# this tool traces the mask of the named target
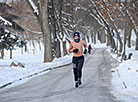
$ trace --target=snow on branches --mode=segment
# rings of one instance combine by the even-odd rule
[[[20,47],[24,47],[22,46],[26,44],[26,42],[22,41],[22,39],[18,36],[12,33],[6,29],[1,26],[5,26],[3,25],[7,24],[11,23],[6,20],[1,19],[3,20],[1,20],[0,18],[0,49],[5,49],[10,50],[14,49],[14,46]]]
[[[34,13],[36,13],[38,16],[39,13],[37,5],[36,7],[33,1],[32,0],[28,0],[28,1],[33,9]]]
[[[8,25],[12,26],[12,23],[0,16],[0,22],[3,23],[5,24],[3,25]]]

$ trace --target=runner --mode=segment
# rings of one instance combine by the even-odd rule
[[[84,51],[84,55],[85,53],[86,55],[87,49],[86,50],[87,46],[84,42],[83,40],[80,40],[80,36],[79,32],[75,32],[73,35],[74,41],[73,40],[70,44],[69,51],[70,53],[74,53],[72,60],[73,66],[74,78],[75,82],[75,86],[76,88],[83,83],[81,81],[82,73],[82,69],[84,61],[83,50],[83,45],[85,49]]]
[[[89,44],[88,49],[88,53],[91,54],[91,50],[92,50],[91,44]]]

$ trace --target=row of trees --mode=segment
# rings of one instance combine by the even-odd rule
[[[100,31],[102,29],[107,36],[107,43],[108,47],[109,45],[114,49],[122,53],[123,49],[123,38],[121,38],[121,34],[119,33],[118,29],[124,30],[126,39],[128,43],[128,47],[131,47],[131,34],[132,28],[135,32],[136,36],[136,50],[138,50],[138,42],[137,17],[137,13],[136,15],[138,5],[137,0],[132,0],[128,2],[127,1],[125,2],[121,0],[37,0],[40,2],[33,2],[33,0],[26,0],[28,3],[32,8],[40,23],[43,34],[45,45],[45,55],[44,62],[51,61],[53,57],[51,52],[52,48],[51,44],[53,43],[54,47],[57,52],[57,57],[59,57],[60,56],[58,50],[60,46],[55,44],[59,44],[59,40],[63,42],[64,56],[67,52],[66,51],[66,41],[68,40],[70,41],[71,36],[72,32],[78,30],[84,34],[89,30],[86,28],[92,28],[92,23],[88,23],[88,22],[92,22],[95,20],[91,21],[89,17],[93,17],[99,22],[102,27],[97,30],[94,29],[94,32]],[[125,23],[124,16],[125,15],[127,19],[127,24],[125,24],[127,28],[126,33],[125,30],[124,23]]]
[[[93,11],[98,19],[104,26],[108,33],[108,39],[107,45],[111,45],[111,47],[117,50],[118,50],[118,46],[119,47],[119,51],[121,53],[123,49],[123,45],[124,44],[124,48],[127,40],[127,46],[130,48],[131,46],[131,34],[132,28],[135,32],[136,36],[136,48],[134,49],[138,50],[138,32],[137,28],[138,22],[138,17],[137,19],[138,11],[137,9],[138,5],[137,0],[118,0],[97,0],[97,2],[90,0],[92,5],[94,5],[95,9]],[[118,30],[119,29],[124,30],[125,35],[124,36],[124,43]],[[119,46],[118,45],[117,47],[117,43],[119,40]],[[112,36],[115,34],[117,36]],[[117,41],[114,40],[117,39]]]
[[[91,40],[95,43],[96,43],[96,36],[98,36],[98,39],[103,43],[107,42],[107,46],[111,46],[112,48],[122,54],[125,43],[123,40],[125,37],[127,42],[128,47],[131,47],[131,31],[134,30],[136,35],[135,46],[136,46],[136,50],[138,50],[138,37],[137,24],[138,26],[137,9],[138,5],[137,0],[129,0],[129,2],[124,2],[124,0],[15,0],[17,1],[12,0],[12,5],[13,3],[18,1],[18,5],[17,3],[16,6],[19,6],[17,10],[21,7],[22,3],[26,7],[24,2],[27,2],[34,14],[30,16],[34,20],[33,18],[37,18],[37,19],[39,23],[37,26],[41,25],[40,26],[42,33],[29,30],[29,28],[25,28],[25,30],[30,31],[33,33],[37,33],[38,38],[42,37],[43,38],[44,46],[44,62],[48,62],[53,60],[52,59],[56,56],[57,57],[61,57],[63,52],[63,56],[67,54],[66,45],[66,43],[71,41],[73,32],[78,31],[82,33],[82,38],[84,39],[88,39],[89,42],[91,38]],[[122,36],[119,31],[119,29],[120,29],[125,32],[126,36]],[[125,23],[125,16],[126,18],[126,22],[128,23]],[[125,31],[125,27],[126,25],[127,29]]]
[[[33,2],[33,0],[26,0],[34,12],[40,24],[43,35],[45,47],[45,55],[44,62],[51,61],[52,61],[53,57],[53,55],[57,57],[60,57],[61,55],[61,51],[63,52],[63,56],[67,54],[66,44],[67,40],[69,42],[71,41],[72,33],[77,30],[81,30],[79,31],[85,34],[87,29],[86,28],[85,21],[89,22],[86,19],[86,18],[89,14],[88,10],[84,10],[88,8],[87,7],[85,8],[84,6],[88,6],[86,5],[83,6],[84,3],[85,2],[84,0],[80,2],[81,1],[69,0],[36,0],[40,2]],[[54,49],[54,53],[52,53],[52,49]],[[63,51],[61,50],[62,48],[63,50]],[[87,2],[85,3],[86,4],[87,4]]]

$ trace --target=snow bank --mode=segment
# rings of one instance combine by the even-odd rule
[[[130,60],[128,60],[121,62],[119,66],[115,69],[114,68],[115,72],[112,73],[113,79],[112,77],[113,91],[112,93],[119,99],[117,100],[122,100],[126,102],[137,102],[138,100],[138,51],[135,50],[133,46],[131,49],[127,49],[127,54],[129,53],[133,53],[132,59]],[[116,57],[118,56],[114,54],[110,54],[115,58],[119,60],[117,61],[121,61],[120,59],[122,58],[118,57]]]

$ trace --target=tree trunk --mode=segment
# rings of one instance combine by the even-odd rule
[[[98,30],[97,35],[98,40],[102,41],[101,40],[100,37],[100,32]]]
[[[39,48],[40,52],[41,50],[41,45],[40,40],[38,40]]]
[[[128,40],[127,46],[129,47],[127,48],[131,48],[131,34],[129,35],[127,40]],[[130,31],[130,33],[131,33],[131,32]]]
[[[107,41],[106,46],[109,46],[110,44],[109,36],[107,34]]]
[[[136,36],[136,46],[135,50],[138,50],[138,36]]]
[[[138,50],[138,33],[136,29],[134,27],[134,31],[136,36],[136,45],[135,50]]]
[[[62,14],[63,8],[64,2],[63,4],[64,0],[59,0],[59,4],[60,8],[59,13],[59,28],[60,26],[59,30],[62,35],[62,39],[61,37],[62,42],[60,43],[62,43],[63,51],[63,56],[67,54],[66,43],[65,39],[64,38],[65,34],[64,36],[65,33],[64,32],[62,19],[63,15]]]
[[[12,50],[10,50],[10,59],[12,59]]]
[[[108,28],[107,31],[107,42],[106,46],[110,46],[111,44],[111,39],[110,35],[111,37],[110,29],[107,27]],[[109,25],[105,25],[107,26]]]
[[[27,45],[25,43],[25,52],[27,52]]]
[[[104,30],[102,30],[101,33],[101,43],[105,43],[106,41],[105,37],[106,37]]]
[[[117,37],[119,41],[120,45],[119,52],[122,52],[123,45],[122,40],[118,31],[118,30],[115,25],[115,21],[114,23],[110,18],[109,22],[113,25],[112,26],[114,29],[117,35]]]
[[[93,33],[91,34],[92,44],[94,42],[93,39]]]
[[[4,58],[4,49],[1,50],[1,56],[3,60]]]
[[[67,55],[66,43],[66,41],[63,41],[63,50],[64,56]]]
[[[100,43],[102,43],[102,35],[101,31],[98,31],[98,34]]]
[[[112,38],[113,49],[117,49],[114,38]]]
[[[51,8],[50,10],[51,10],[49,15],[51,15],[51,17],[49,17],[51,23],[50,30],[51,31],[53,36],[52,39],[52,45],[53,49],[52,47],[53,50],[54,48],[53,55],[56,56],[57,50],[56,51],[57,47],[57,38],[56,31],[57,33],[56,27],[57,29],[56,24],[55,11],[54,1],[52,0],[49,1],[51,5],[50,4]]]
[[[89,44],[90,40],[88,34],[86,37],[87,37],[87,41]]]
[[[94,33],[94,44],[96,44],[96,33]]]
[[[42,28],[41,28],[43,33],[44,45],[44,62],[51,62],[53,59],[52,53],[51,40],[51,34],[49,30],[48,17],[48,8],[47,10],[48,4],[48,0],[40,0],[39,4],[40,14],[41,21],[44,21],[40,23],[42,24],[40,24]]]
[[[56,50],[57,50],[56,55],[57,58],[61,57],[61,53],[60,46],[60,41],[58,39],[56,45],[57,45]]]

